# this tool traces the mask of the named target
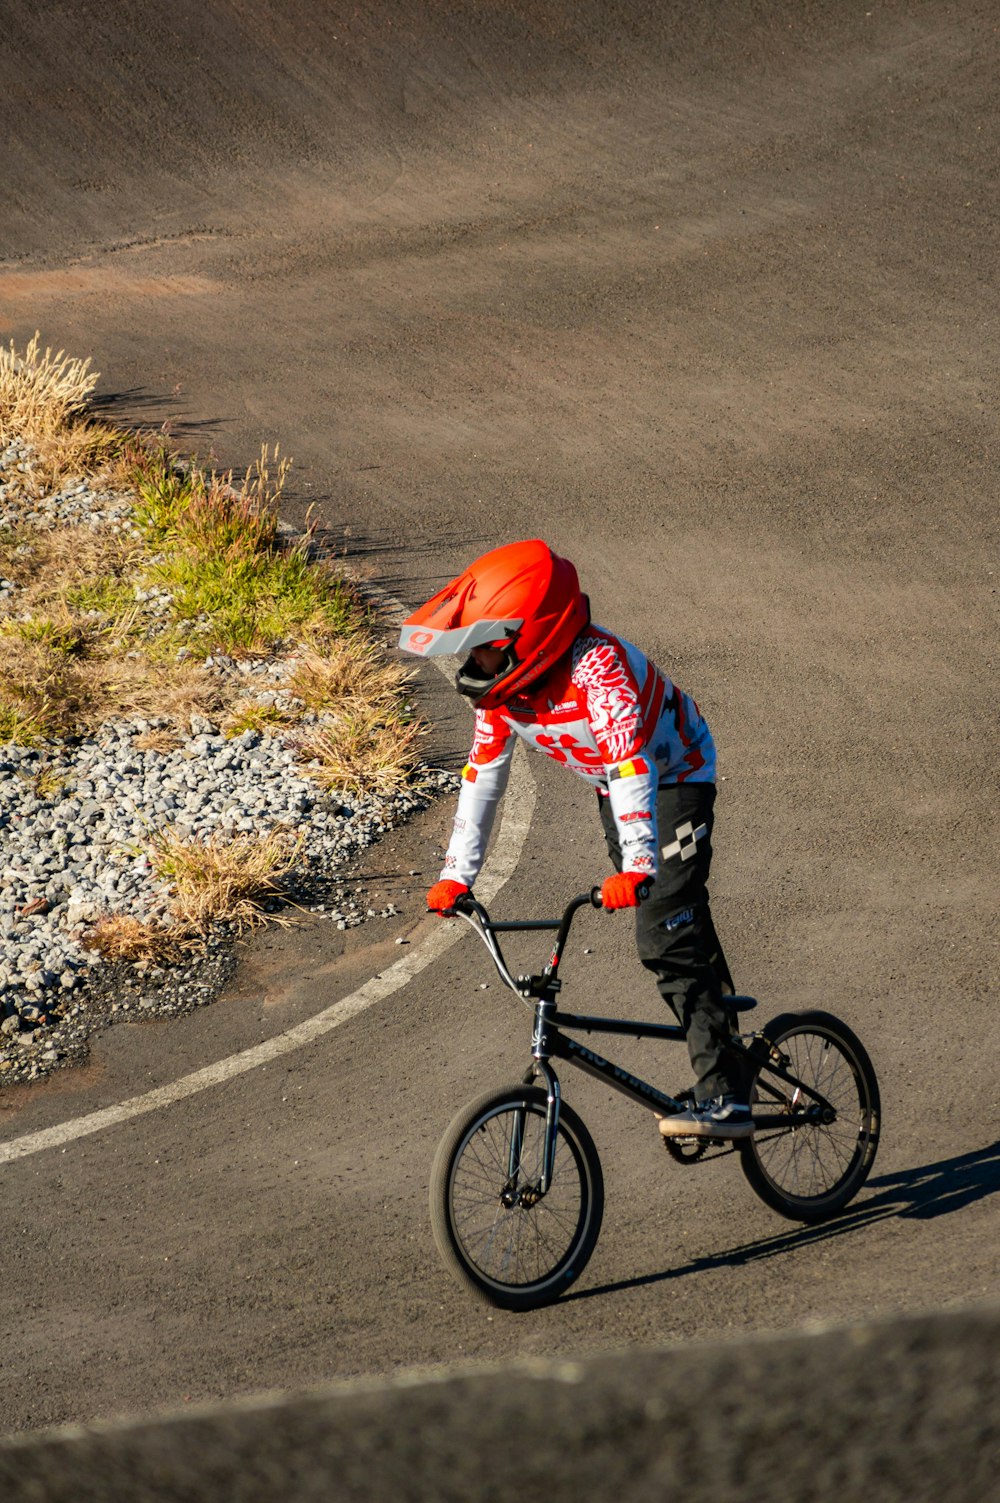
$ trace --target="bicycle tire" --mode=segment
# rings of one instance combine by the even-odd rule
[[[603,1218],[604,1197],[603,1176],[597,1150],[589,1131],[571,1107],[560,1105],[555,1161],[549,1192],[528,1203],[517,1198],[540,1181],[547,1102],[544,1088],[519,1084],[490,1091],[462,1109],[451,1122],[435,1155],[430,1178],[430,1215],[435,1244],[447,1268],[465,1288],[487,1304],[513,1311],[527,1311],[555,1301],[583,1271],[597,1243]],[[510,1173],[511,1143],[521,1113],[521,1149],[513,1177]]]
[[[878,1146],[880,1130],[880,1099],[876,1075],[866,1050],[849,1027],[834,1016],[818,1010],[778,1016],[761,1031],[770,1050],[787,1059],[790,1072],[824,1096],[837,1111],[834,1122],[805,1121],[809,1101],[797,1103],[789,1085],[771,1070],[767,1060],[751,1063],[748,1092],[751,1111],[789,1115],[788,1128],[761,1129],[739,1143],[743,1173],[756,1194],[780,1215],[802,1222],[819,1222],[837,1213],[855,1196],[870,1172]]]

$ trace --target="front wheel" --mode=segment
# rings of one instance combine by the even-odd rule
[[[538,1086],[515,1085],[486,1094],[460,1112],[449,1126],[435,1156],[430,1179],[430,1209],[433,1234],[440,1256],[454,1276],[477,1297],[495,1306],[519,1312],[537,1308],[558,1298],[583,1270],[597,1243],[603,1216],[603,1177],[596,1147],[584,1123],[572,1109],[561,1104],[551,1182],[547,1191],[541,1194],[548,1095]]]
[[[749,1103],[758,1129],[739,1144],[743,1171],[752,1188],[773,1209],[791,1219],[815,1223],[838,1212],[853,1198],[869,1174],[877,1150],[880,1126],[880,1101],[877,1081],[871,1061],[856,1035],[836,1017],[818,1010],[776,1017],[750,1045]]]

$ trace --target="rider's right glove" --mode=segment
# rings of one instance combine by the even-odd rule
[[[613,874],[604,880],[601,890],[601,899],[603,908],[612,910],[639,906],[640,896],[637,891],[644,883],[648,884],[650,880],[649,874],[630,871]]]
[[[459,896],[470,891],[468,885],[451,879],[443,879],[434,884],[427,894],[427,906],[429,910],[444,915],[452,911],[455,903]]]

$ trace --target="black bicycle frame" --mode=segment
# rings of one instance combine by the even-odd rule
[[[602,1080],[639,1105],[668,1115],[684,1109],[681,1102],[563,1033],[561,1029],[681,1042],[686,1040],[685,1030],[677,1024],[663,1024],[645,1020],[621,1020],[599,1015],[582,1015],[559,1011],[555,998],[562,985],[556,974],[574,914],[583,905],[600,906],[598,888],[571,901],[560,920],[494,922],[472,895],[462,895],[455,908],[479,930],[504,981],[519,995],[536,999],[531,1066],[525,1077],[526,1083],[541,1075],[547,1088],[546,1130],[542,1177],[537,1190],[543,1195],[549,1188],[556,1150],[561,1091],[559,1080],[549,1061],[554,1058],[566,1060],[584,1072]],[[833,1119],[833,1110],[823,1096],[791,1074],[780,1055],[758,1034],[767,1051],[758,1057],[771,1074],[793,1087],[793,1105],[804,1096],[813,1102],[812,1110],[793,1120],[785,1113],[753,1113],[755,1131],[779,1128],[785,1132],[815,1120],[818,1114]],[[512,978],[495,937],[498,932],[559,930],[550,961],[537,976]],[[524,1120],[517,1124],[511,1140],[509,1174],[513,1180],[518,1174]],[[745,1055],[753,1052],[736,1036],[729,1047]],[[728,998],[730,1005],[754,1006],[752,997]]]

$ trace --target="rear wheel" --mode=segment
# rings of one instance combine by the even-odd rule
[[[749,1100],[754,1119],[760,1123],[753,1136],[739,1142],[743,1171],[752,1188],[771,1208],[791,1219],[807,1222],[819,1221],[838,1212],[853,1198],[869,1174],[877,1150],[880,1126],[880,1101],[876,1076],[869,1057],[854,1033],[834,1016],[819,1011],[784,1015],[768,1024],[751,1047]]]
[[[476,1296],[495,1306],[524,1312],[555,1300],[582,1272],[598,1240],[603,1214],[603,1178],[597,1150],[583,1122],[571,1108],[561,1105],[553,1170],[548,1190],[541,1194],[547,1102],[545,1089],[519,1085],[488,1093],[464,1109],[454,1118],[437,1151],[429,1180],[431,1221],[436,1245],[448,1269]]]

